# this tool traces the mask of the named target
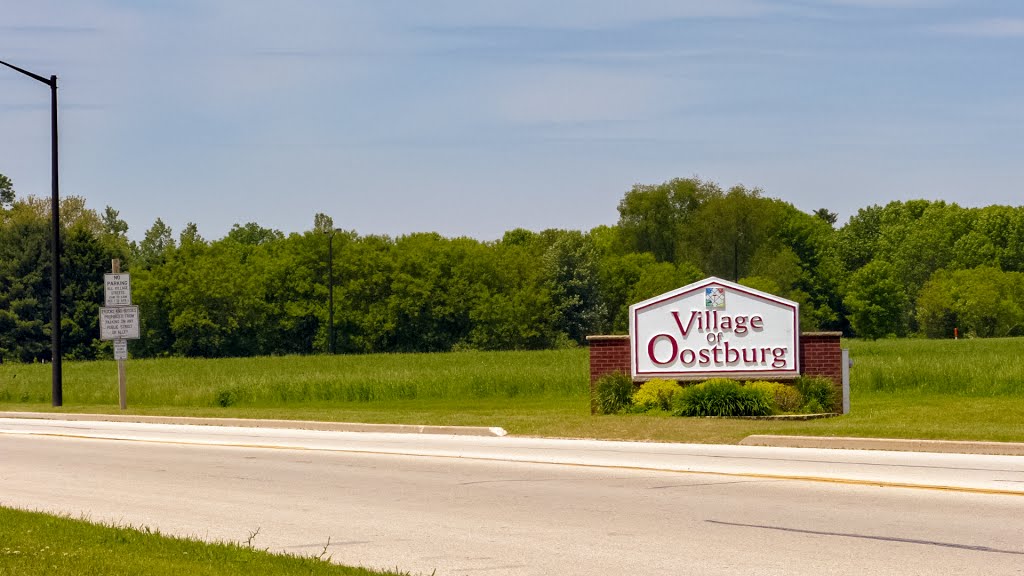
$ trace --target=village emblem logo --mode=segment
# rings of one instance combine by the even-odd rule
[[[705,289],[705,303],[707,308],[725,308],[725,287],[709,287]]]

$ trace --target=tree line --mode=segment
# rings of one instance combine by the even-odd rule
[[[940,338],[959,334],[982,337],[1024,335],[1024,207],[996,206],[969,208],[939,201],[915,200],[864,207],[838,228],[835,214],[824,208],[806,214],[788,203],[741,186],[724,189],[712,182],[692,178],[632,187],[619,202],[619,222],[585,231],[513,229],[494,242],[421,233],[393,237],[336,230],[329,215],[316,214],[309,231],[287,234],[252,223],[236,224],[222,239],[206,240],[192,223],[176,234],[158,218],[138,242],[127,239],[128,226],[111,206],[97,212],[76,196],[62,199],[63,333],[66,356],[71,359],[110,357],[110,344],[99,341],[98,309],[102,304],[102,277],[115,257],[132,276],[133,302],[141,307],[142,338],[130,345],[137,357],[182,356],[211,357],[316,353],[328,350],[328,241],[333,247],[335,349],[344,353],[533,349],[583,345],[588,334],[626,332],[628,305],[712,274],[800,302],[803,330],[835,330],[866,338],[917,335]],[[45,360],[49,355],[49,202],[34,196],[18,198],[9,179],[0,175],[0,359],[27,362]]]

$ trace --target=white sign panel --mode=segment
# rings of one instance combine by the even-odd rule
[[[140,338],[139,306],[119,306],[117,307],[100,307],[100,340],[135,339]]]
[[[130,275],[126,273],[124,274],[117,273],[117,274],[108,273],[104,275],[104,284],[105,306],[127,306],[131,305]]]
[[[712,277],[630,306],[631,373],[636,380],[664,377],[681,380],[720,377],[738,378],[794,377],[799,375],[799,307],[797,303],[717,278]]]
[[[127,340],[123,339],[117,339],[113,341],[114,360],[128,360],[127,344]]]

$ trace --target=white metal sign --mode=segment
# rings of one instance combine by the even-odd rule
[[[749,378],[772,377],[794,377],[799,375],[799,307],[797,303],[734,283],[712,277],[630,306],[631,371],[634,378],[640,380],[662,377],[684,380],[714,377]]]
[[[116,306],[127,306],[131,305],[130,275],[126,273],[108,273],[104,275],[104,286],[105,306],[111,307]]]
[[[127,347],[127,340],[123,339],[117,339],[113,341],[114,360],[127,360],[128,356]]]
[[[120,306],[116,307],[100,307],[100,334],[101,340],[134,339],[140,339],[139,310],[138,306]]]

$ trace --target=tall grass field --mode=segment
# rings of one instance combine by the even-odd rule
[[[996,339],[940,340],[905,340],[849,341],[845,343],[850,349],[855,362],[851,375],[851,385],[858,391],[882,392],[895,395],[916,394],[983,398],[1024,397],[1024,338],[1002,338]]]
[[[502,426],[512,434],[693,442],[735,442],[749,434],[762,433],[1012,441],[1024,441],[1024,339],[846,341],[855,364],[851,370],[851,415],[809,422],[790,422],[677,418],[655,415],[590,416],[587,349],[522,352],[460,352],[444,354],[411,354],[269,357],[237,359],[180,359],[128,360],[129,412],[138,414],[309,419],[333,421]],[[50,408],[50,367],[46,365],[0,364],[0,410],[91,412],[118,412],[116,366],[113,360],[64,364],[64,408]]]
[[[165,359],[131,360],[127,362],[130,403],[140,407],[176,407],[231,406],[282,407],[318,404],[376,403],[403,400],[455,400],[493,398],[539,398],[580,395],[588,389],[586,350],[565,351],[505,352],[460,352],[445,354],[398,354],[264,357],[219,359]],[[64,363],[64,400],[66,404],[100,405],[117,403],[116,364],[112,361]],[[49,403],[51,372],[48,365],[0,365],[0,402]]]

